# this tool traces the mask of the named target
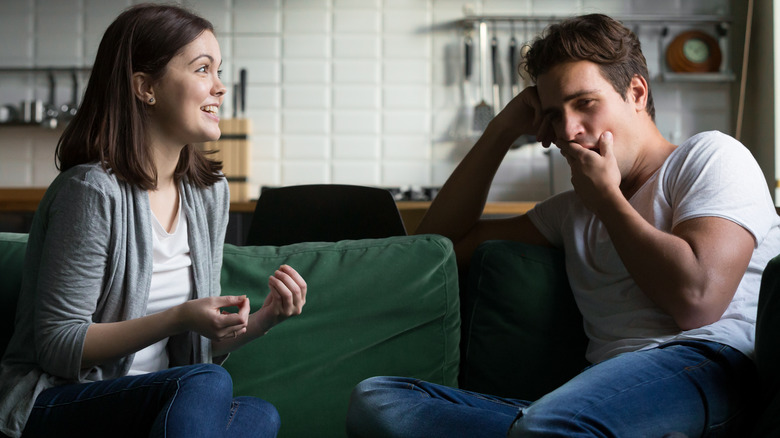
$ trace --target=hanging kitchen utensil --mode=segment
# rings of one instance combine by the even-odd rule
[[[472,74],[472,67],[473,45],[473,40],[468,32],[464,41],[464,81],[465,89],[469,90],[470,86],[470,82]]]
[[[479,132],[483,132],[494,115],[492,107],[485,101],[485,93],[487,77],[487,44],[487,22],[480,22],[479,26],[480,32],[480,93],[481,101],[474,107],[474,117],[473,130]]]
[[[241,118],[246,118],[246,100],[247,78],[247,70],[242,68],[240,71],[240,104]]]
[[[234,82],[233,87],[233,91],[232,112],[233,118],[238,118],[239,114],[238,110],[239,88],[239,84]]]
[[[516,40],[515,33],[514,23],[512,20],[511,25],[511,37],[509,43],[509,59],[510,71],[511,97],[513,98],[518,95],[520,90],[519,83],[519,75],[517,67],[518,63],[517,57],[518,47],[517,38]]]
[[[492,104],[496,114],[504,107],[501,104],[499,79],[500,73],[498,47],[498,40],[496,36],[495,25],[494,23],[493,34],[491,41],[491,57],[492,79]]]
[[[473,108],[474,104],[472,96],[472,86],[471,82],[473,61],[473,40],[471,36],[471,29],[464,34],[463,55],[463,79],[461,85],[461,103],[459,113],[451,132],[452,138],[461,138],[470,135],[473,124]]]
[[[56,105],[56,80],[53,71],[48,71],[49,91],[49,98],[47,103],[44,108],[44,118],[42,122],[42,125],[49,128],[56,128],[58,124],[59,109]]]

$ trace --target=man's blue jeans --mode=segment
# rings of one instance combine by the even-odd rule
[[[68,385],[47,389],[37,397],[33,410],[23,433],[23,437],[85,437],[89,436],[114,437],[275,437],[280,425],[278,413],[270,403],[251,397],[233,397],[232,379],[225,369],[215,364],[200,364],[175,368],[148,374],[82,384]]]
[[[502,398],[470,392],[407,378],[377,377],[363,381],[353,391],[347,418],[347,434],[351,437],[373,438],[394,437],[661,437],[669,436],[716,437],[740,431],[746,436],[740,425],[748,409],[756,383],[756,371],[753,362],[741,353],[723,344],[700,341],[668,343],[658,348],[623,354],[590,367],[564,385],[535,402]]]

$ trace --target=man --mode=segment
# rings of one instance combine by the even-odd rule
[[[466,266],[475,246],[488,239],[507,239],[563,248],[568,276],[589,338],[587,359],[594,364],[563,386],[534,402],[498,398],[402,378],[378,377],[362,382],[353,393],[347,423],[348,434],[358,437],[450,437],[509,436],[515,437],[548,436],[704,436],[721,431],[738,431],[755,377],[752,356],[760,275],[769,259],[780,252],[780,225],[761,171],[747,149],[732,138],[717,132],[700,133],[679,146],[667,142],[656,128],[646,63],[636,36],[623,25],[601,14],[574,18],[550,27],[543,38],[534,42],[523,63],[538,85],[525,89],[495,119],[442,188],[417,232],[443,234],[453,241],[460,266]],[[569,163],[574,190],[552,197],[519,218],[480,220],[493,176],[515,137],[534,133],[546,148],[554,143]]]

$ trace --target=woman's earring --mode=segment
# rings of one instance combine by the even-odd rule
[[[151,104],[153,104],[155,101],[154,97],[150,97],[148,101]]]

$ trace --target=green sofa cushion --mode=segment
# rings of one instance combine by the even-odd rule
[[[463,319],[463,354],[461,366],[461,388],[480,392],[527,400],[534,400],[561,385],[586,367],[585,350],[587,343],[582,324],[582,319],[574,301],[567,279],[562,252],[554,249],[508,241],[488,241],[479,246],[472,257],[465,289],[462,293]]]
[[[223,259],[222,282],[223,294],[248,295],[254,311],[261,305],[267,293],[267,277],[282,264],[289,264],[301,273],[308,285],[307,303],[302,314],[286,321],[258,340],[233,353],[224,364],[233,377],[236,395],[253,395],[269,401],[277,407],[282,418],[281,437],[343,437],[346,412],[352,388],[363,379],[379,375],[409,376],[452,386],[457,386],[460,330],[457,272],[451,243],[441,236],[427,235],[394,237],[384,239],[298,244],[281,247],[239,247],[226,245]]]
[[[5,351],[14,329],[14,317],[20,289],[22,273],[27,242],[27,234],[11,233],[0,233],[0,358]]]

